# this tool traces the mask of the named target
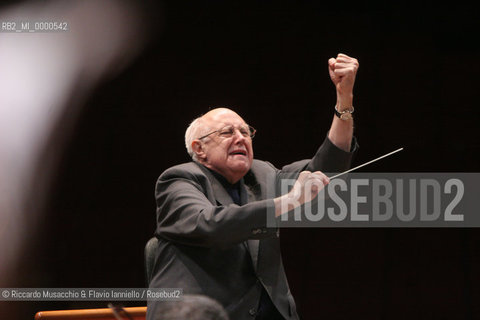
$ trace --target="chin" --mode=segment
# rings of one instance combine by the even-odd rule
[[[251,163],[247,163],[246,162],[239,164],[235,164],[235,165],[230,167],[231,170],[235,172],[243,175],[247,173],[250,169],[251,165]]]

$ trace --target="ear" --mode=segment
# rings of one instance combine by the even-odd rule
[[[195,154],[196,154],[197,158],[202,160],[206,159],[206,155],[202,144],[199,140],[194,140],[192,143],[192,149]]]

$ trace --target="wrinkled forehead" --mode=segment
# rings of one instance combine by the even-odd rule
[[[218,129],[224,126],[231,125],[235,126],[239,126],[246,125],[246,122],[236,113],[231,110],[227,109],[216,109],[209,112],[202,117],[206,125],[212,128],[216,128]]]

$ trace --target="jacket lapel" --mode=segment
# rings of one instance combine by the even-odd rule
[[[224,206],[228,205],[233,204],[233,200],[232,199],[228,193],[222,185],[220,181],[218,181],[215,177],[207,168],[200,164],[195,162],[204,173],[208,179],[210,187],[211,187],[213,194],[214,200]]]
[[[256,201],[256,195],[257,185],[250,187],[245,185],[243,178],[241,181],[241,198],[242,204],[251,202]],[[249,239],[251,240],[247,240],[247,244],[249,252],[251,256],[252,261],[255,272],[257,271],[258,259],[259,244],[259,240]]]
[[[220,182],[215,177],[210,171],[199,164],[199,166],[201,169],[207,176],[210,182],[215,200],[222,205],[226,206],[234,203],[231,197]],[[254,201],[256,201],[258,194],[261,193],[260,187],[257,183],[251,186],[247,186],[244,182],[244,179],[241,179],[240,192],[241,203],[244,204]],[[259,240],[246,240],[246,246],[250,254],[253,265],[255,271],[257,271],[258,256],[259,246]]]
[[[217,202],[219,202],[221,205],[226,206],[234,203],[232,198],[231,197],[219,181],[212,175],[211,174],[212,191],[213,189],[214,196]]]

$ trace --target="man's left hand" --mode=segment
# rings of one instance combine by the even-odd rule
[[[330,58],[328,62],[329,68],[329,73],[330,77],[336,88],[337,92],[337,98],[341,100],[351,100],[353,96],[353,89],[357,71],[359,66],[357,59],[353,58],[341,53],[339,53],[336,58]]]

